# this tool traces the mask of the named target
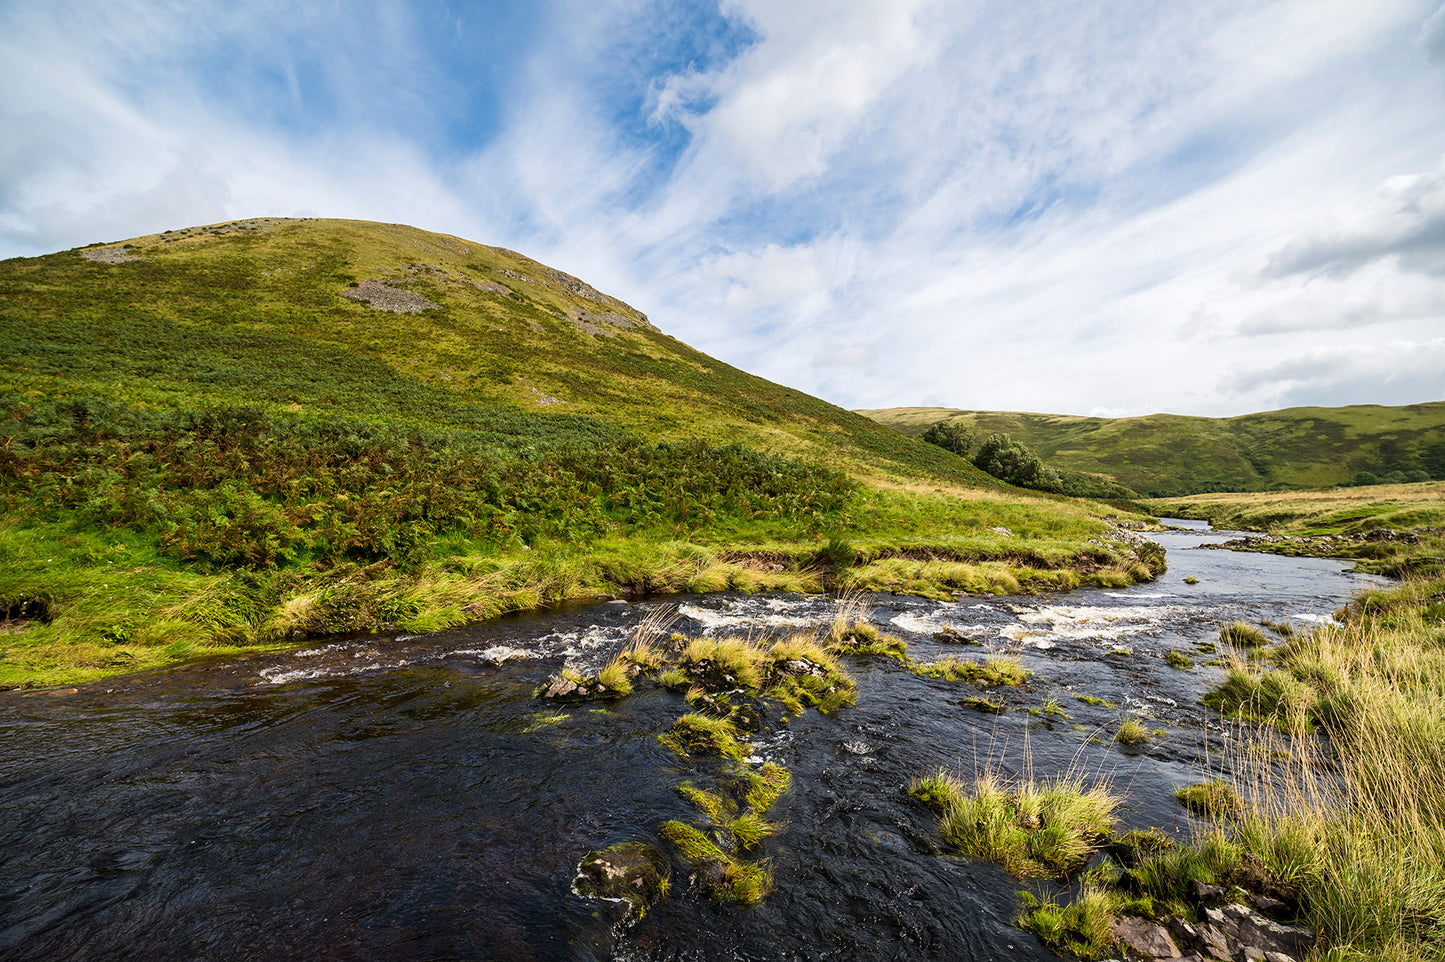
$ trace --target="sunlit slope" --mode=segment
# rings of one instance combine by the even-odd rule
[[[266,410],[462,428],[471,427],[477,409],[505,408],[598,418],[654,439],[701,438],[829,462],[856,473],[910,479],[920,475],[991,484],[981,473],[834,405],[736,370],[658,331],[639,311],[559,271],[510,251],[400,225],[322,219],[260,219],[183,230],[0,264],[0,361],[6,368],[5,388],[30,398],[89,395],[167,407],[249,404]]]
[[[1357,473],[1423,475],[1445,479],[1445,401],[1403,406],[1302,407],[1222,419],[1161,414],[1115,419],[1027,413],[973,411],[920,407],[871,410],[858,412],[905,433],[916,435],[942,419],[963,424],[979,439],[993,432],[1006,432],[1035,450],[1045,461],[1059,468],[1103,474],[1144,495],[1168,495],[1206,491],[1320,487],[1351,481]]]

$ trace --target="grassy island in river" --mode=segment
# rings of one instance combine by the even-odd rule
[[[1005,487],[947,452],[705,356],[656,329],[642,313],[570,276],[509,251],[398,225],[332,220],[261,219],[181,230],[0,264],[0,567],[0,687],[53,685],[338,631],[432,630],[571,597],[623,592],[859,588],[927,593],[1028,591],[1145,580],[1163,559],[1104,519],[1119,509]]]

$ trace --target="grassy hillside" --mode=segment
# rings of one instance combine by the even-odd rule
[[[346,221],[266,219],[182,230],[0,265],[0,586],[0,685],[49,683],[161,664],[196,655],[338,631],[438,628],[572,596],[667,590],[874,588],[931,593],[1020,590],[1144,579],[1153,563],[1099,519],[1109,508],[1010,490],[946,453],[839,408],[719,363],[655,329],[640,312],[570,276],[508,251],[407,227]]]
[[[858,412],[912,436],[941,420],[963,424],[979,439],[993,432],[1007,433],[1026,444],[1053,467],[1102,475],[1146,496],[1167,496],[1202,492],[1310,488],[1349,483],[1362,472],[1399,481],[1445,479],[1445,405],[1445,401],[1398,407],[1367,405],[1332,408],[1306,407],[1220,419],[1159,414],[1140,417],[1110,419],[1041,414],[954,410],[942,408],[894,408]]]

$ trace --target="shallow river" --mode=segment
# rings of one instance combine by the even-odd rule
[[[1229,728],[1196,703],[1216,672],[1195,645],[1215,641],[1223,623],[1266,619],[1308,628],[1376,579],[1343,573],[1337,561],[1192,549],[1226,536],[1197,530],[1160,533],[1170,570],[1156,583],[1125,590],[941,602],[873,595],[870,619],[907,640],[913,656],[1016,654],[1035,675],[1026,686],[1001,692],[1011,710],[999,716],[960,706],[970,686],[914,676],[886,658],[847,660],[860,689],[857,706],[767,727],[751,751],[792,770],[793,788],[770,813],[786,827],[762,847],[775,872],[776,890],[757,908],[711,902],[689,885],[686,866],[673,864],[674,893],[629,928],[617,906],[572,893],[577,864],[586,852],[628,839],[655,843],[665,820],[700,821],[674,786],[698,773],[654,738],[687,708],[679,695],[644,686],[623,702],[570,707],[565,718],[531,693],[566,662],[594,669],[616,652],[645,617],[674,617],[681,632],[752,635],[813,628],[831,619],[836,603],[827,597],[711,595],[577,606],[424,637],[376,637],[206,663],[54,693],[0,693],[0,959],[468,959],[1053,959],[1035,938],[1012,927],[1020,884],[993,866],[942,852],[933,815],[903,792],[912,777],[936,770],[1056,773],[1073,765],[1127,793],[1123,824],[1184,832],[1191,826],[1171,790],[1222,768]],[[1130,713],[1166,733],[1135,752],[1111,744],[1112,730]],[[1162,656],[1177,648],[1197,663],[1186,671],[1165,666]],[[945,626],[980,645],[934,642]],[[1029,714],[1052,699],[1069,717]]]

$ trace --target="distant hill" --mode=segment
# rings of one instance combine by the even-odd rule
[[[917,435],[938,421],[962,424],[979,440],[994,432],[1006,433],[1026,444],[1052,467],[1101,475],[1146,496],[1168,496],[1201,492],[1312,488],[1351,483],[1361,474],[1391,481],[1445,480],[1445,401],[1403,406],[1302,407],[1229,418],[1206,418],[1164,414],[1114,419],[1060,415],[913,407],[858,411],[903,433]]]

